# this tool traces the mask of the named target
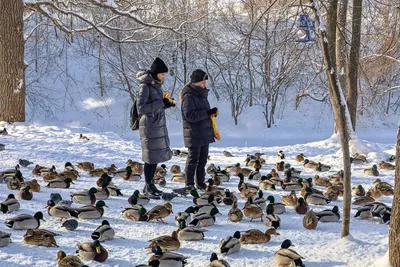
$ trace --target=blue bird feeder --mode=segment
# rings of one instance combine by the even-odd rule
[[[315,21],[311,20],[308,14],[304,13],[300,14],[298,19],[297,22],[297,27],[298,29],[297,34],[297,38],[296,42],[300,42],[304,43],[311,42],[315,42],[315,39],[313,38],[315,30]]]

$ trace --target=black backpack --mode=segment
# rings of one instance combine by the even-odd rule
[[[130,126],[133,131],[135,131],[139,129],[139,125],[140,117],[142,117],[138,114],[137,107],[137,98],[136,98],[133,103],[132,108],[131,106],[130,122]]]

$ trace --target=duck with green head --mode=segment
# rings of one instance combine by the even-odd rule
[[[141,205],[134,205],[133,207],[127,208],[122,211],[123,215],[123,217],[129,220],[136,221],[146,221],[148,220],[148,216],[146,214],[147,210]]]
[[[18,193],[17,197],[19,197],[19,199],[24,200],[32,200],[33,196],[32,191],[30,187],[31,186],[27,186],[25,187],[20,189]]]
[[[270,205],[272,205],[274,210],[274,214],[282,214],[286,212],[285,205],[281,203],[277,202],[275,202],[275,200],[274,196],[271,195],[267,197],[267,199],[270,203]]]
[[[274,207],[272,204],[268,204],[268,205],[266,209],[266,221],[265,225],[268,227],[272,227],[275,229],[279,229],[281,220],[279,216],[276,213],[275,215]]]
[[[309,209],[309,207],[307,203],[302,197],[300,197],[297,202],[295,209],[296,213],[301,214],[306,214]]]
[[[297,252],[292,249],[289,248],[294,245],[292,243],[289,239],[287,239],[282,242],[281,247],[275,254],[273,258],[274,263],[276,267],[288,266],[305,267],[305,266],[302,261],[303,257],[298,254]]]
[[[239,251],[241,247],[240,238],[241,235],[239,231],[236,231],[233,236],[224,237],[226,238],[220,240],[220,242],[219,246],[221,254],[226,255],[232,254],[237,252]]]
[[[180,254],[168,251],[163,251],[160,246],[157,245],[152,248],[153,255],[148,261],[149,263],[155,260],[159,260],[160,266],[183,266],[188,262],[186,261],[188,257],[185,256]]]
[[[77,244],[79,257],[85,261],[91,261],[104,262],[107,260],[108,256],[108,251],[100,244],[99,240],[95,240],[94,242],[89,242],[81,243]]]
[[[178,212],[175,216],[175,223],[179,228],[180,221],[184,220],[186,224],[189,224],[191,221],[191,214],[196,214],[197,212],[195,208],[191,206],[192,207],[188,207],[184,212]]]
[[[75,209],[75,210],[77,213],[77,218],[82,219],[98,219],[102,217],[104,213],[104,207],[108,207],[105,203],[104,201],[100,200],[101,201],[97,201],[95,205],[90,205],[84,206],[80,208]]]
[[[140,194],[139,190],[135,190],[132,195],[128,198],[128,203],[132,205],[132,206],[137,205],[145,205],[149,203],[150,202],[150,198],[147,197],[141,194]]]
[[[14,211],[16,211],[20,209],[20,205],[19,201],[15,198],[14,194],[9,194],[6,199],[2,202],[0,204],[0,210],[4,213],[10,213]]]
[[[271,180],[272,176],[273,175],[269,174],[266,176],[262,176],[260,181],[259,184],[259,188],[263,190],[270,191],[275,191],[276,189],[275,183]]]
[[[71,193],[71,197],[73,202],[79,204],[84,204],[86,205],[91,204],[95,204],[96,200],[96,198],[95,194],[97,193],[97,189],[93,187],[88,190],[85,190]]]
[[[186,224],[185,220],[181,220],[179,223],[179,229],[177,230],[178,238],[179,240],[184,241],[194,241],[203,240],[204,238],[204,232],[208,231],[207,230],[199,228],[200,227],[190,227],[186,226]],[[195,222],[196,224],[198,223],[196,222]]]
[[[210,210],[210,213],[204,213],[196,214],[193,218],[197,220],[198,220],[198,225],[205,227],[211,226],[215,224],[216,220],[216,215],[218,214],[222,215],[221,214],[218,209],[218,208],[215,207]]]
[[[236,200],[237,202],[237,198],[234,193],[232,193],[229,189],[225,189],[225,195],[222,202],[226,205],[231,206]]]
[[[261,190],[259,190],[257,196],[258,197],[254,197],[253,202],[253,203],[258,205],[259,206],[263,209],[267,208],[266,207],[266,201],[263,196],[264,196],[263,191]]]

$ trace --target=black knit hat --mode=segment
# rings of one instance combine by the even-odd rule
[[[162,59],[161,59],[157,57],[152,64],[150,68],[150,70],[151,74],[156,75],[160,73],[166,73],[168,72],[168,68]]]
[[[190,82],[192,83],[196,83],[204,80],[208,80],[208,76],[204,71],[200,69],[197,69],[193,71],[190,76]]]

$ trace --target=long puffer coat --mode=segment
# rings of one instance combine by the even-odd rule
[[[183,126],[184,143],[186,147],[197,146],[201,146],[209,144],[215,142],[214,136],[214,132],[212,126],[211,120],[207,113],[210,108],[210,105],[207,98],[209,90],[196,86],[192,84],[187,84],[181,92],[180,99],[181,97],[181,110],[182,114]]]
[[[140,71],[136,76],[140,83],[137,104],[138,114],[141,115],[139,123],[139,132],[141,141],[142,153],[142,160],[147,163],[154,164],[164,162],[170,160],[172,157],[172,152],[170,148],[170,142],[166,125],[165,107],[163,101],[162,102],[163,94],[161,87],[161,83],[153,78],[148,71]]]

